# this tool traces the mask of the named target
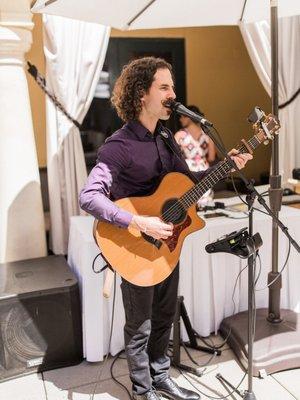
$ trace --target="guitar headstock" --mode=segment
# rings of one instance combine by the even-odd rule
[[[269,142],[269,141],[274,139],[274,135],[277,135],[280,128],[280,123],[277,117],[272,114],[266,115],[259,107],[255,107],[248,117],[248,121],[253,124],[251,125],[255,131],[257,140],[261,143],[262,141],[266,146]]]

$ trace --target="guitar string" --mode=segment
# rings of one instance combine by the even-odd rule
[[[185,209],[190,207],[203,194],[219,180],[223,178],[227,173],[226,167],[228,168],[225,161],[224,164],[222,164],[214,171],[203,179],[200,183],[193,187],[188,191],[171,207],[167,211],[162,214],[163,219],[168,219],[176,216],[176,212],[182,210],[182,205]],[[221,175],[218,176],[220,171]]]
[[[162,215],[163,218],[170,218],[175,217],[178,211],[182,211],[182,205],[185,209],[188,208],[195,202],[209,189],[217,182],[223,178],[223,172],[225,175],[229,172],[230,168],[228,163],[224,162],[224,164],[222,164],[214,171],[202,180],[199,185],[195,186],[191,189],[179,200]],[[260,143],[255,136],[248,142],[254,150]],[[246,152],[247,148],[243,145],[238,150],[242,152]],[[219,172],[221,172],[221,176],[217,176]],[[215,177],[217,178],[215,181]]]
[[[202,180],[199,184],[195,186],[186,193],[171,207],[164,213],[162,215],[163,218],[168,219],[175,217],[179,214],[177,213],[182,211],[182,205],[186,209],[190,207],[194,203],[209,189],[217,182],[223,178],[223,173],[226,175],[229,171],[231,167],[228,163],[224,162],[214,171]],[[248,142],[251,146],[252,149],[256,149],[261,142],[255,135]],[[248,151],[247,147],[243,143],[243,145],[239,147],[239,151],[243,153]],[[218,176],[218,172],[222,172],[220,176]]]
[[[215,180],[214,179],[210,180],[212,174],[207,175],[201,182],[192,188],[183,196],[185,199],[181,199],[176,201],[174,205],[173,205],[165,212],[160,216],[163,218],[168,219],[176,216],[178,211],[182,211],[182,205],[186,209],[190,207],[194,203],[209,189],[213,186],[220,180],[225,176],[222,175]],[[230,167],[228,163],[224,162],[225,163],[221,165],[214,171],[215,175],[220,171],[226,175],[229,171]],[[255,134],[248,142],[254,150],[261,142]],[[242,152],[247,152],[247,147],[243,144],[237,149]],[[224,169],[229,168],[228,171]],[[209,184],[206,186],[206,182]],[[187,204],[184,202],[187,201]],[[195,199],[195,195],[197,196]]]
[[[217,182],[223,178],[229,171],[231,167],[228,163],[224,162],[224,164],[220,165],[216,170],[201,181],[200,185],[197,185],[188,191],[184,196],[165,212],[162,216],[165,218],[172,218],[175,214],[171,212],[175,210],[181,212],[182,210],[182,205],[186,209],[194,203],[209,189]],[[254,150],[261,142],[255,136],[248,141],[248,142]],[[238,150],[243,153],[248,151],[247,147],[243,144]],[[221,172],[220,177],[217,173]]]
[[[230,171],[231,167],[228,161],[224,161],[219,167],[201,181],[188,191],[173,205],[167,210],[161,216],[164,220],[172,222],[172,219],[176,217],[178,213],[182,212],[182,206],[185,210],[188,208],[198,200],[205,192],[216,184],[220,180]],[[256,135],[247,142],[251,145],[251,148],[255,149],[260,143],[256,137]],[[247,152],[247,148],[244,144],[237,149],[243,153]]]
[[[193,187],[188,191],[179,199],[166,211],[162,214],[162,218],[166,221],[172,222],[172,220],[177,214],[182,212],[182,208],[187,209],[193,204],[208,190],[212,187],[228,173],[230,169],[226,163],[220,165],[217,169],[203,179],[200,184]]]

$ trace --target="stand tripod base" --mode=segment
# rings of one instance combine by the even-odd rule
[[[226,379],[219,373],[216,376],[216,378],[224,385],[222,386],[227,386],[232,392],[236,393],[244,400],[256,400],[256,397],[254,393],[252,392],[241,390],[236,388]]]
[[[274,323],[267,321],[268,309],[260,309],[256,311],[256,328],[253,352],[253,376],[258,376],[263,377],[263,375],[300,367],[300,315],[290,310],[281,310],[281,314],[282,322]],[[227,342],[239,360],[245,371],[248,366],[248,311],[234,315],[223,320],[220,327],[220,333],[225,338],[231,330],[231,332]]]

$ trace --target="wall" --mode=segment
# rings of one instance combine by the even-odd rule
[[[271,103],[255,72],[245,47],[238,27],[202,27],[200,28],[166,29],[156,30],[144,30],[128,32],[124,32],[112,29],[111,37],[151,37],[184,38],[186,47],[186,79],[188,104],[197,104],[206,114],[207,118],[211,120],[218,129],[224,141],[227,148],[237,145],[241,138],[249,139],[253,131],[245,119],[254,106],[258,105],[269,113],[271,108]],[[44,96],[33,80],[29,78],[33,117],[38,151],[39,162],[40,166],[46,165],[45,134],[45,109]],[[30,53],[27,58],[33,62],[44,75],[44,61],[42,53],[42,27],[40,14],[34,16],[35,27],[33,32],[34,42]],[[269,171],[271,145],[267,148],[263,146],[256,151],[255,160],[250,163],[245,171],[249,177],[259,178],[260,171]]]

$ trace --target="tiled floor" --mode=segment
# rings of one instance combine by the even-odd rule
[[[35,374],[14,379],[0,384],[0,400],[93,400],[105,400],[116,399],[125,400],[130,399],[125,391],[112,380],[110,374],[110,368],[113,358],[109,358],[103,370],[103,363],[90,363],[83,361],[80,365],[45,372],[41,374]],[[216,357],[206,366],[201,377],[189,374],[186,379],[181,373],[172,367],[171,374],[180,385],[192,389],[191,383],[202,393],[201,399],[208,399],[210,395],[215,399],[226,395],[228,399],[237,400],[242,398],[237,393],[227,396],[231,391],[218,381],[215,374],[220,373],[233,384],[237,385],[244,375],[231,350],[225,346],[221,356]],[[263,379],[254,378],[253,389],[256,400],[300,400],[300,369],[295,369],[274,374]],[[118,359],[114,367],[114,375],[130,390],[130,383],[125,359]],[[196,350],[190,350],[193,357],[200,365],[205,365],[212,356]],[[187,365],[193,365],[182,348],[181,362]],[[241,385],[241,389],[247,389],[247,376]],[[216,343],[221,339],[214,337],[213,339]]]

